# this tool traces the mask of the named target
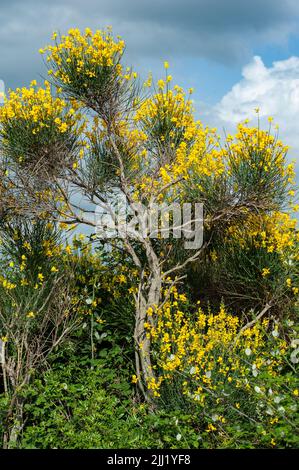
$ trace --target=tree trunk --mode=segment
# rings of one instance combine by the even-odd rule
[[[149,318],[147,313],[149,308],[155,309],[159,304],[160,300],[162,283],[161,278],[160,271],[156,272],[148,281],[147,292],[143,292],[143,288],[146,286],[141,286],[140,293],[136,302],[136,312],[134,338],[135,342],[135,347],[136,369],[139,387],[147,401],[151,402],[153,397],[152,390],[148,388],[148,384],[155,378],[151,360],[151,339],[147,337],[144,324],[147,320],[153,322],[155,318]]]
[[[16,448],[20,433],[23,428],[23,400],[15,396],[11,401],[10,407],[7,414],[6,419],[5,429],[3,437],[3,449],[9,449]]]

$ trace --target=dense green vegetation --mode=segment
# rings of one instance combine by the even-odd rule
[[[118,282],[124,271],[110,254],[90,251],[88,241],[76,238],[72,247],[72,255],[68,254],[64,245],[59,249],[60,265],[64,263],[63,273],[66,279],[68,270],[76,270],[76,284],[73,291],[78,319],[72,332],[61,345],[53,350],[44,363],[37,364],[30,374],[30,379],[18,392],[18,398],[22,406],[22,423],[17,440],[10,444],[11,448],[224,448],[298,447],[297,430],[299,425],[297,409],[298,391],[298,378],[295,364],[289,359],[293,349],[283,352],[283,360],[279,366],[279,375],[274,376],[266,370],[256,375],[252,366],[260,357],[247,358],[250,368],[246,369],[246,378],[250,385],[249,392],[244,389],[235,389],[227,380],[223,396],[207,397],[203,406],[199,406],[182,393],[182,382],[179,376],[161,387],[161,394],[153,404],[147,404],[132,380],[135,373],[134,349],[132,341],[134,309],[131,303],[127,284]],[[25,248],[28,267],[25,274],[33,273],[34,259],[40,263],[50,258],[37,258],[39,245],[45,235],[50,239],[50,233],[35,225],[30,228],[27,223],[19,230],[18,243],[6,235],[6,246],[1,248],[3,257],[2,274],[7,270],[7,259],[4,252],[23,262],[19,251],[24,252],[22,233],[30,244],[34,239],[36,250],[31,253]],[[5,435],[10,398],[14,394],[12,390],[1,395],[1,435]],[[279,332],[290,342],[297,337],[294,321],[288,319],[280,323]],[[273,355],[278,344],[276,336],[270,333],[263,349],[263,354]],[[235,359],[233,351],[227,349],[225,361]],[[56,231],[52,234],[52,242],[58,245],[59,235]],[[17,297],[18,286],[8,291]],[[22,297],[19,301],[24,303],[24,287],[20,286]],[[191,296],[187,309],[193,310]],[[255,392],[256,386],[265,391],[260,393]],[[43,265],[43,274],[48,269]]]

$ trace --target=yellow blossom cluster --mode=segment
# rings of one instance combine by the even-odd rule
[[[184,175],[184,179],[191,179],[193,174],[200,175],[203,177],[210,177],[217,178],[225,171],[225,164],[222,151],[214,147],[217,143],[212,132],[209,130],[198,127],[192,146],[188,146],[185,141],[181,142],[176,152],[176,165],[173,169],[174,178]]]
[[[270,214],[253,214],[248,216],[245,229],[241,224],[235,224],[230,226],[227,231],[227,240],[240,243],[243,247],[245,243],[246,237],[251,237],[254,241],[255,246],[265,248],[268,253],[276,252],[283,257],[289,257],[290,253],[290,249],[292,249],[293,257],[299,259],[298,245],[299,239],[299,234],[297,230],[297,220],[288,213],[275,211]]]
[[[186,96],[182,88],[176,85],[171,89],[164,90],[165,86],[164,80],[159,80],[158,85],[159,91],[151,97],[145,100],[138,109],[134,117],[134,121],[139,124],[145,129],[150,130],[160,124],[159,136],[162,141],[168,138],[172,141],[174,147],[176,139],[183,137],[188,140],[192,139],[196,132],[196,123],[194,122],[192,100],[186,98]]]
[[[71,82],[69,70],[90,79],[96,78],[98,74],[99,68],[115,66],[118,74],[122,75],[122,65],[118,62],[124,50],[125,44],[123,40],[119,37],[115,40],[112,35],[110,27],[105,30],[98,30],[93,33],[91,29],[87,27],[83,33],[77,28],[69,30],[67,35],[63,35],[58,38],[58,34],[54,33],[52,38],[55,42],[55,45],[50,45],[39,51],[43,54],[48,53],[47,59],[53,66],[54,70],[50,69],[49,74],[54,76],[66,85]],[[131,74],[127,70],[126,75]]]
[[[288,146],[286,146],[271,133],[255,127],[248,126],[246,121],[245,123],[240,123],[237,127],[238,131],[235,136],[228,135],[226,150],[231,158],[231,162],[235,165],[245,160],[250,160],[253,168],[257,167],[268,173],[274,166],[283,175],[288,174],[291,183],[293,183],[295,174],[294,169],[294,165],[285,166],[285,156],[288,150]]]
[[[0,279],[0,281],[4,289],[9,290],[15,289],[16,288],[16,284],[6,279],[1,276]]]
[[[286,348],[285,340],[279,339],[277,329],[272,338],[276,343],[278,353],[272,357],[267,346],[267,329],[270,323],[267,319],[257,322],[250,327],[243,329],[239,317],[228,313],[222,304],[218,313],[204,313],[200,305],[194,315],[187,311],[186,296],[180,295],[175,287],[171,287],[171,295],[165,291],[166,298],[162,308],[148,312],[148,320],[144,323],[148,338],[151,338],[155,361],[155,376],[147,386],[155,392],[154,396],[159,396],[161,385],[166,382],[170,384],[174,381],[181,383],[181,392],[189,398],[203,405],[208,395],[216,393],[227,384],[236,389],[251,389],[247,378],[252,375],[252,369],[257,374],[261,371],[265,371],[269,374],[275,376]],[[157,321],[152,321],[153,313]]]
[[[158,85],[158,92],[141,103],[134,116],[134,123],[142,132],[139,146],[140,166],[145,169],[144,174],[136,183],[137,196],[142,193],[157,194],[160,201],[166,194],[162,192],[165,186],[171,186],[177,182],[175,190],[180,191],[180,181],[191,179],[195,175],[203,177],[219,177],[225,169],[224,153],[219,147],[219,140],[215,129],[204,128],[201,122],[194,119],[194,112],[192,102],[180,86],[175,85],[172,89],[168,85],[168,81],[159,80]],[[154,179],[151,173],[151,169],[158,167]],[[152,151],[148,151],[149,144],[153,146]]]
[[[77,108],[75,102],[73,107],[68,110],[67,103],[63,99],[58,96],[53,96],[51,92],[51,85],[45,80],[45,88],[37,87],[36,81],[32,81],[30,87],[17,88],[16,91],[11,91],[4,105],[0,110],[0,121],[3,126],[8,125],[11,127],[13,123],[21,125],[24,132],[24,127],[30,127],[30,132],[34,135],[39,134],[44,130],[49,133],[55,130],[59,133],[63,134],[69,131],[73,132],[79,117],[76,112]]]

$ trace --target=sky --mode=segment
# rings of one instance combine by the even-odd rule
[[[99,29],[111,24],[115,34],[122,35],[126,43],[126,61],[144,76],[150,71],[158,78],[164,75],[163,62],[168,59],[174,82],[186,88],[193,87],[197,117],[207,124],[230,133],[239,121],[248,117],[256,124],[254,108],[259,107],[262,124],[267,125],[267,116],[273,116],[280,129],[280,138],[291,147],[290,155],[296,159],[299,153],[299,0],[166,0],[27,0],[1,0],[0,7],[0,79],[4,82],[6,89],[26,85],[33,79],[46,78],[46,71],[38,49],[49,43],[52,32],[57,30],[64,34],[71,27]],[[0,80],[0,96],[3,85]]]

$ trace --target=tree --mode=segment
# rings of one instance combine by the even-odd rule
[[[118,36],[115,40],[110,30],[92,32],[88,27],[84,33],[72,28],[66,36],[53,35],[54,44],[43,49],[52,86],[47,81],[44,88],[39,88],[34,81],[30,87],[11,92],[0,114],[1,127],[2,173],[1,192],[5,214],[11,206],[30,216],[58,221],[63,224],[85,224],[97,228],[96,216],[99,210],[106,211],[114,223],[119,219],[117,203],[121,197],[129,208],[129,227],[135,226],[134,230],[120,230],[118,239],[112,239],[106,234],[108,244],[124,253],[124,259],[130,259],[138,270],[138,276],[133,294],[135,301],[135,328],[136,368],[140,387],[147,399],[151,399],[155,377],[151,359],[151,340],[144,325],[147,321],[153,325],[157,322],[156,314],[173,286],[184,279],[186,266],[203,258],[214,238],[237,224],[245,224],[250,218],[280,210],[288,197],[294,174],[293,166],[286,164],[286,148],[271,132],[249,127],[246,123],[241,124],[235,137],[228,136],[223,148],[215,129],[209,129],[196,119],[190,95],[192,90],[187,94],[178,86],[171,86],[172,77],[168,73],[168,63],[165,63],[165,78],[153,86],[151,76],[142,86],[135,72],[123,65],[124,42]],[[171,237],[167,239],[163,230],[154,236],[147,224],[158,207],[180,207],[186,202],[204,204],[203,244],[192,250],[185,249],[183,240],[175,237],[178,232],[198,234],[201,215],[192,208],[187,222],[177,221],[175,214],[169,215],[175,226]]]

